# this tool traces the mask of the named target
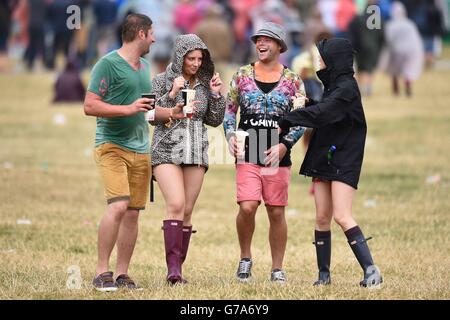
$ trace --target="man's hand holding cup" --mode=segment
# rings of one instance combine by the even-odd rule
[[[147,93],[143,93],[141,96],[144,103],[146,103],[148,106],[148,110],[145,115],[145,120],[148,121],[153,121],[155,116],[154,117],[156,101],[156,96],[155,94]]]
[[[249,135],[246,131],[240,130],[238,130],[233,133],[232,137],[230,137],[229,142],[229,150],[231,154],[239,160],[244,160],[245,158],[245,147],[246,139]]]
[[[172,113],[172,117],[175,121],[176,120],[187,118],[186,110],[185,107],[186,107],[184,103],[177,103],[175,107],[173,108]],[[190,102],[190,107],[192,111],[192,115],[191,116],[195,113],[197,109],[196,105],[201,101],[198,100],[194,100]]]

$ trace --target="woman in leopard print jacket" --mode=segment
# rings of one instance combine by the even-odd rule
[[[218,74],[214,74],[214,66],[207,48],[200,38],[193,34],[179,36],[176,41],[174,61],[169,65],[164,73],[157,75],[152,84],[152,90],[156,95],[157,104],[166,107],[173,107],[178,103],[183,102],[181,90],[188,84],[190,89],[195,89],[196,110],[192,118],[187,118],[173,122],[168,126],[162,123],[153,123],[155,127],[152,144],[152,161],[153,173],[157,181],[166,203],[166,218],[163,222],[164,236],[168,271],[167,280],[170,284],[187,282],[181,277],[181,266],[186,257],[192,229],[191,218],[194,205],[200,192],[204,175],[208,168],[208,141],[206,125],[217,127],[223,122],[225,108],[225,101],[220,92],[222,81]]]

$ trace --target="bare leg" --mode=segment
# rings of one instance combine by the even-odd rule
[[[399,95],[399,82],[397,77],[395,76],[393,76],[392,79],[392,87],[394,95]]]
[[[176,165],[170,164],[163,164],[154,167],[154,174],[157,180],[159,187],[163,194],[166,206],[166,218],[163,222],[164,240],[167,267],[168,271],[166,279],[169,284],[183,283],[182,274],[182,260],[183,232],[183,221],[185,206],[185,194],[182,168]]]
[[[348,185],[344,183],[337,181],[332,181],[331,185],[332,199],[332,203],[334,220],[340,225],[344,232],[353,227],[357,225],[356,221],[352,218],[352,204],[355,192],[355,189]]]
[[[100,223],[98,233],[98,261],[96,270],[96,274],[98,275],[105,272],[109,270],[109,259],[112,251],[117,240],[118,235],[121,222],[124,216],[128,206],[129,201],[118,201],[108,205],[107,210]]]
[[[185,208],[185,195],[183,175],[183,171],[179,166],[171,164],[162,164],[155,167],[153,171],[161,191],[164,197],[166,205],[166,219],[171,220],[183,220]]]
[[[430,69],[434,66],[435,58],[434,53],[426,53],[425,58],[425,67],[426,69]]]
[[[272,270],[277,269],[282,269],[282,265],[284,257],[286,247],[287,239],[287,225],[285,217],[285,206],[266,206],[269,218],[270,223],[269,236],[269,240],[271,249],[272,259]]]
[[[318,182],[315,182],[315,191],[314,195],[316,210],[316,224],[315,228],[319,231],[329,231],[331,226],[331,222],[333,214],[332,208],[331,193],[331,182],[327,181],[322,181]]]
[[[411,97],[412,95],[412,82],[410,80],[406,79],[405,80],[405,87],[406,95],[407,97]]]
[[[116,275],[127,274],[132,255],[134,250],[138,234],[138,226],[139,210],[127,210],[123,219],[120,226],[117,242],[117,258]]]
[[[339,224],[345,233],[349,244],[357,260],[364,272],[364,279],[360,282],[360,286],[364,287],[381,284],[383,281],[381,274],[377,268],[371,268],[374,264],[370,250],[365,239],[364,235],[352,216],[352,203],[355,191],[352,187],[344,183],[336,181],[332,181],[332,192],[333,212],[335,221]]]
[[[191,219],[194,206],[197,199],[201,190],[202,185],[205,172],[205,168],[196,166],[190,166],[182,168],[183,172],[185,195],[185,202],[184,221],[183,226],[192,226]]]
[[[0,72],[7,71],[9,71],[10,67],[10,63],[8,55],[1,52],[0,53]]]
[[[255,217],[257,209],[259,205],[259,201],[243,201],[239,203],[240,207],[238,215],[236,219],[236,225],[239,241],[241,252],[241,259],[246,258],[251,258],[251,244],[252,238],[255,228]]]
[[[181,254],[181,263],[183,264],[186,260],[189,248],[190,241],[192,233],[192,226],[191,219],[194,206],[199,194],[201,190],[202,185],[205,172],[205,168],[197,166],[188,166],[182,168],[183,172],[184,183],[185,197],[185,206],[183,226],[183,234]]]

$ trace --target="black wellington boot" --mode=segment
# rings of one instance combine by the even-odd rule
[[[364,279],[359,283],[361,287],[368,287],[379,286],[383,281],[381,274],[378,268],[374,263],[367,242],[370,238],[366,239],[358,227],[355,227],[351,229],[346,232],[347,238],[348,236],[348,242],[352,250],[360,265],[364,272]],[[355,228],[358,228],[359,232],[353,232],[353,235],[347,235],[348,231],[349,231]]]
[[[329,285],[331,282],[330,271],[331,249],[331,231],[319,231],[315,230],[315,240],[314,244],[316,248],[317,262],[319,273],[318,280],[314,282],[313,286],[324,285]]]

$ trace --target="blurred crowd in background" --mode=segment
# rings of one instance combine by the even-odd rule
[[[156,39],[147,58],[151,61],[156,72],[163,72],[170,61],[176,35],[194,32],[201,37],[208,47],[219,71],[232,65],[242,65],[254,59],[253,44],[248,37],[266,21],[273,21],[285,26],[288,36],[287,42],[289,50],[282,55],[282,63],[298,72],[303,78],[314,77],[311,60],[313,54],[311,50],[313,44],[322,38],[341,37],[349,38],[355,48],[358,74],[361,88],[364,94],[370,95],[372,91],[372,74],[380,65],[406,79],[406,83],[417,78],[423,67],[431,67],[441,52],[444,40],[448,42],[450,0],[401,0],[397,2],[390,0],[161,0],[0,0],[0,71],[33,72],[44,70],[67,70],[72,73],[91,68],[98,58],[121,46],[121,23],[128,13],[144,13],[153,20]],[[67,20],[72,12],[68,13],[66,8],[76,4],[81,10],[81,27],[73,30],[67,28]],[[376,12],[380,12],[381,28],[367,29],[367,22]],[[377,5],[378,11],[366,11],[370,5]],[[394,73],[393,91],[398,90]],[[406,61],[410,64],[400,67]]]

